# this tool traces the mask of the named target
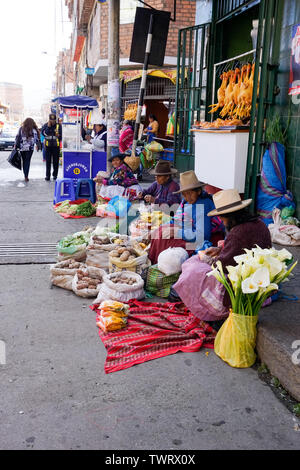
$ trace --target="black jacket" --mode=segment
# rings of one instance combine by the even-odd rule
[[[62,138],[62,128],[61,124],[56,124],[52,126],[49,126],[47,122],[42,128],[41,130],[41,134],[45,137],[45,143],[46,147],[59,147],[59,143],[61,142]],[[58,135],[56,137],[56,131]]]

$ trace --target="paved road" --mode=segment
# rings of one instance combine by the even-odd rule
[[[88,308],[89,302],[61,289],[49,286],[49,265],[0,265],[1,288],[0,292],[0,339],[6,343],[7,363],[0,368],[0,449],[182,449],[300,449],[300,433],[297,421],[277,399],[266,385],[260,381],[254,369],[240,370],[231,368],[218,359],[211,350],[207,356],[205,350],[191,354],[182,353],[148,362],[113,374],[105,375],[104,366],[106,352],[98,336],[94,314]],[[29,184],[20,186],[22,180],[16,170],[7,168],[4,153],[0,153],[1,162],[0,243],[30,241],[56,242],[61,236],[75,231],[86,224],[86,220],[64,220],[52,212],[51,206],[54,184],[45,182],[40,154],[35,154]],[[96,224],[96,219],[89,219],[89,223]]]

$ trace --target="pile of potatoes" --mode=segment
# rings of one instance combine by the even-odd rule
[[[62,261],[59,263],[58,263],[56,267],[62,269],[77,269],[81,268],[83,264],[74,260],[75,259],[67,259],[69,260]]]
[[[98,236],[96,235],[92,237],[93,243],[96,245],[106,245],[110,244],[110,240],[108,236]]]
[[[134,286],[132,285],[136,284],[136,279],[125,276],[120,273],[109,280],[115,284],[124,284]]]
[[[80,269],[77,272],[78,281],[77,285],[77,289],[79,290],[84,289],[96,289],[98,285],[98,284],[102,283],[103,280],[99,278],[94,278],[89,275],[87,271],[84,271]]]
[[[118,259],[123,262],[132,261],[138,257],[133,249],[132,249],[128,247],[120,247],[110,252],[110,256]]]

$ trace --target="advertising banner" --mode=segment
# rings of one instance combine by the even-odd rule
[[[293,26],[292,33],[291,58],[290,65],[290,78],[289,95],[295,95],[300,94],[300,24]]]
[[[80,179],[83,178],[91,178],[91,157],[89,152],[63,151],[63,174],[64,178]]]

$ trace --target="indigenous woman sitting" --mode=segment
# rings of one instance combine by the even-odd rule
[[[112,197],[115,195],[121,195],[124,193],[124,189],[129,187],[139,193],[141,189],[138,182],[129,166],[124,162],[126,155],[122,154],[117,154],[112,156],[109,160],[112,164],[112,169],[111,174],[109,178],[102,178],[102,186],[100,190],[100,196],[105,197]]]
[[[214,208],[212,198],[202,189],[205,183],[199,181],[193,170],[180,174],[180,189],[174,194],[182,193],[183,199],[175,215],[173,224],[169,225],[163,225],[153,234],[149,253],[149,258],[153,264],[156,264],[160,253],[170,247],[182,247],[186,249],[190,255],[194,253],[195,249],[201,248],[205,240],[209,240],[211,235],[211,220],[207,213]]]
[[[230,303],[223,286],[212,276],[206,274],[212,270],[211,265],[220,260],[225,273],[227,273],[226,266],[235,265],[234,257],[244,254],[244,249],[252,249],[257,245],[262,249],[271,247],[271,240],[270,233],[267,227],[257,216],[251,215],[247,208],[251,204],[252,199],[242,201],[239,194],[236,190],[224,190],[217,193],[213,196],[216,209],[210,212],[209,216],[218,215],[224,223],[227,234],[223,247],[209,248],[188,259],[182,266],[182,273],[178,281],[173,287],[180,298],[191,312],[200,319],[213,322],[224,319],[228,316]]]
[[[154,170],[153,169],[150,173],[155,175],[155,181],[149,188],[144,190],[138,194],[139,199],[144,199],[148,203],[159,204],[166,204],[169,206],[176,204],[180,204],[181,198],[179,194],[178,195],[179,185],[173,180],[172,176],[176,174],[178,170],[171,168],[170,162],[166,161],[160,160],[157,164]]]

